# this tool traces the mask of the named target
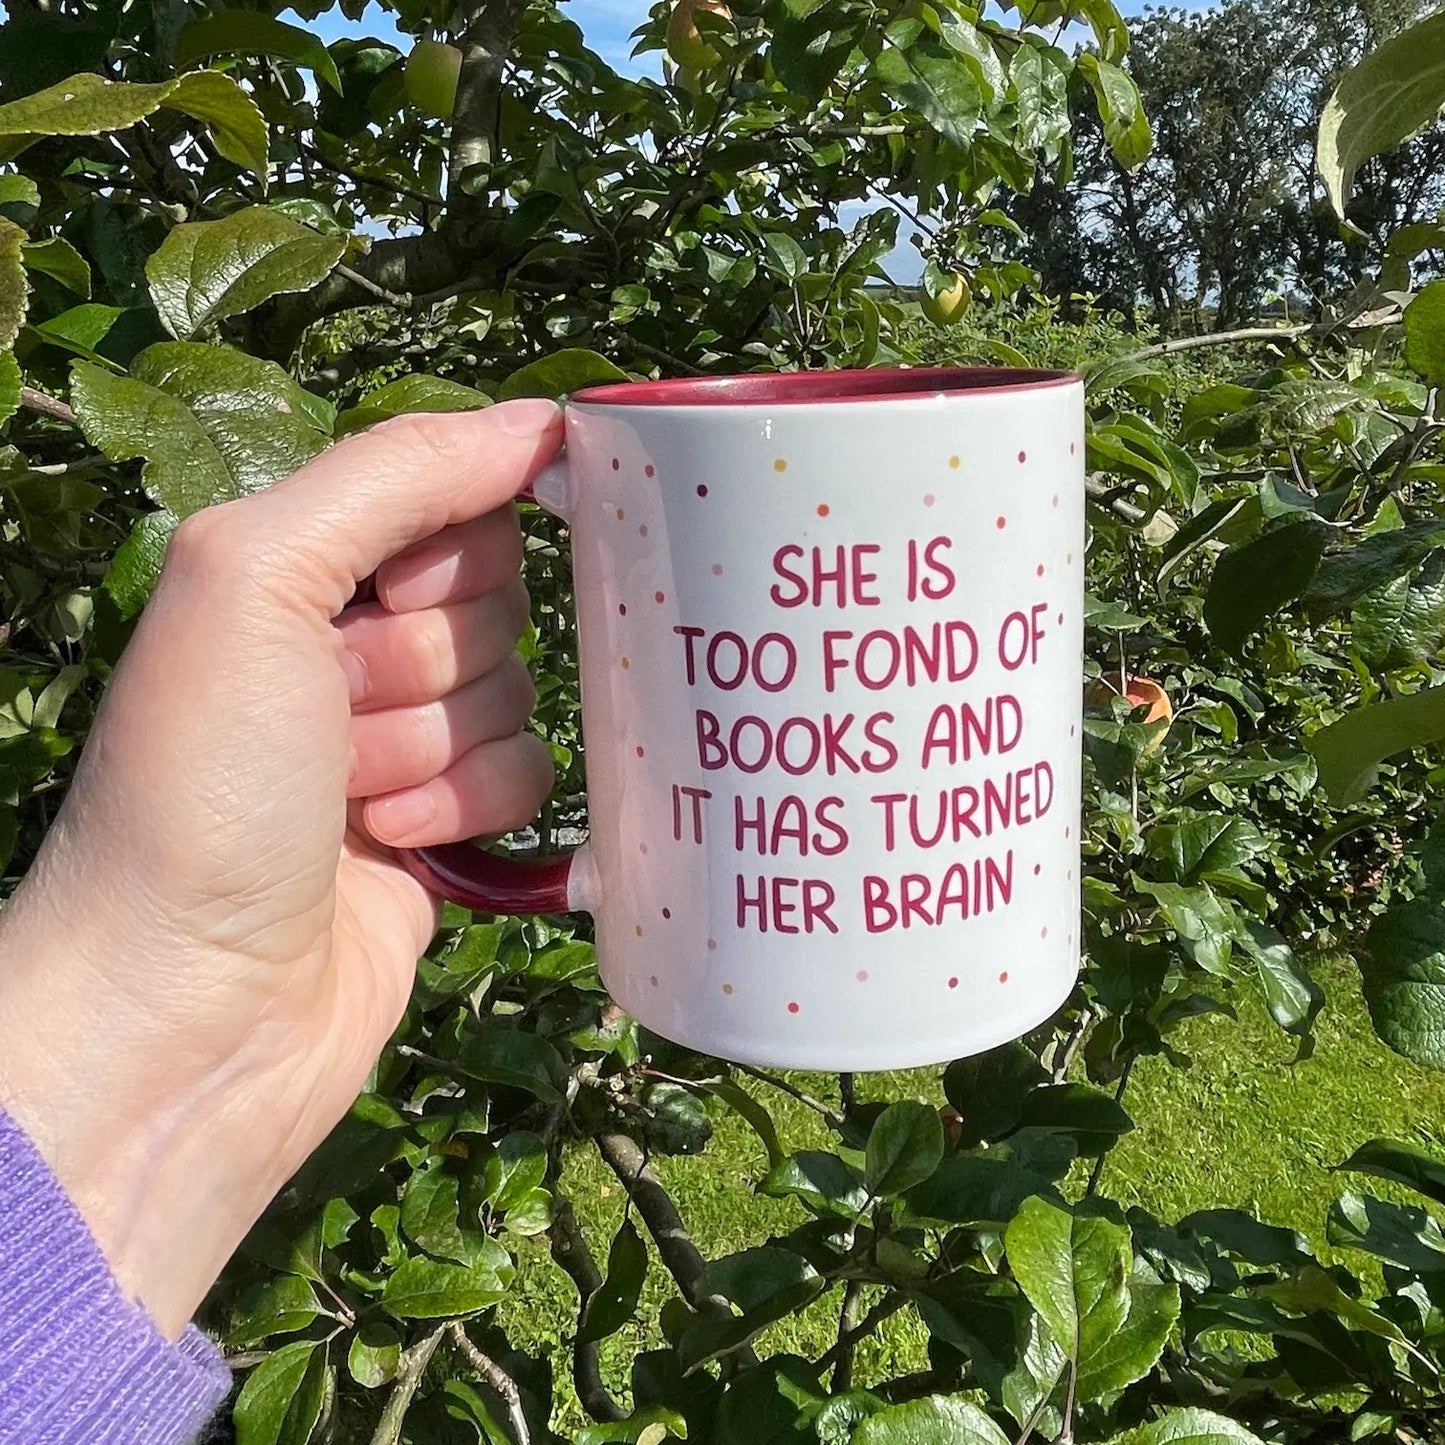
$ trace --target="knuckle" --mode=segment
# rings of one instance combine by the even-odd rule
[[[415,689],[425,699],[441,698],[454,688],[457,673],[455,640],[445,614],[435,612],[428,614],[418,614],[411,641],[411,660]]]

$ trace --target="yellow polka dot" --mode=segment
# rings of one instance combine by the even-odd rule
[[[784,458],[779,458],[774,461],[773,466],[775,471],[781,473],[787,469],[787,462]]]
[[[639,924],[635,926],[635,933],[637,937],[643,936],[644,931],[642,926]]]
[[[729,983],[722,984],[722,992],[726,995],[732,995],[734,990],[732,985]]]
[[[958,469],[961,464],[960,457],[957,455],[951,455],[949,458],[948,464],[951,469]]]

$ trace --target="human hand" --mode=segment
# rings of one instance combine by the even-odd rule
[[[436,927],[436,905],[387,850],[504,832],[532,818],[553,776],[545,744],[525,731],[532,685],[513,649],[527,617],[519,532],[510,501],[560,445],[561,412],[548,400],[520,400],[478,412],[398,418],[343,441],[270,490],[189,517],[174,536],[158,586],[114,677],[65,803],[0,924],[0,1100],[43,1152],[86,1220],[123,1288],[175,1339],[230,1255],[272,1197],[348,1108],[405,1008],[416,963]],[[378,601],[344,610],[358,583],[375,572]]]

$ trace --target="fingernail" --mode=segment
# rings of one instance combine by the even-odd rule
[[[385,604],[393,612],[413,611],[436,605],[446,597],[461,565],[461,558],[455,551],[438,548],[430,551],[420,551],[388,567],[382,585]]]
[[[350,701],[354,704],[364,701],[369,689],[366,665],[361,657],[349,650],[343,649],[341,656],[341,665],[348,682]]]
[[[428,788],[416,788],[371,801],[367,810],[367,825],[381,841],[401,843],[432,821],[435,815],[435,802]]]
[[[485,413],[495,427],[506,434],[518,437],[533,437],[541,435],[559,423],[561,418],[561,409],[553,400],[546,398],[517,398],[491,406]]]

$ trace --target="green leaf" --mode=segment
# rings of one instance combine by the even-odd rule
[[[525,1130],[515,1130],[497,1141],[495,1151],[488,1164],[487,1198],[494,1208],[503,1211],[509,1210],[536,1190],[545,1180],[548,1167],[546,1145],[539,1135]]]
[[[1359,958],[1366,1001],[1375,1030],[1387,1045],[1416,1062],[1430,1068],[1445,1069],[1445,910],[1435,901],[1413,900],[1395,905],[1373,922]]]
[[[89,299],[91,292],[91,274],[89,265],[72,244],[59,236],[39,241],[26,241],[22,248],[22,256],[27,269],[48,275],[78,295]]]
[[[337,423],[338,435],[351,432],[397,415],[420,412],[451,412],[477,409],[490,405],[490,398],[485,393],[446,378],[420,373],[399,378],[367,394],[356,407],[341,414]]]
[[[250,1373],[236,1403],[233,1416],[237,1445],[306,1445],[315,1429],[324,1396],[327,1372],[325,1347],[316,1341],[298,1341],[275,1350]]]
[[[1392,755],[1445,740],[1445,685],[1362,706],[1307,738],[1306,745],[1317,761],[1320,782],[1334,804],[1343,805],[1359,801],[1376,781],[1378,764]]]
[[[1326,1236],[1330,1243],[1362,1250],[1413,1273],[1433,1278],[1445,1273],[1445,1237],[1439,1224],[1422,1208],[1396,1205],[1374,1197],[1345,1193],[1332,1207],[1326,1220]]]
[[[1445,382],[1445,280],[1438,279],[1426,285],[1413,299],[1404,314],[1405,347],[1404,352],[1406,363],[1431,386]],[[1441,79],[1445,84],[1445,66],[1442,66]]]
[[[8,219],[0,218],[0,351],[8,352],[13,345],[25,320],[28,300],[29,284],[23,260],[23,251],[26,235],[23,229]]]
[[[1247,918],[1235,939],[1255,963],[1269,1013],[1277,1025],[1287,1032],[1300,1037],[1309,1036],[1315,1018],[1325,1003],[1324,994],[1281,934],[1270,926],[1252,918]]]
[[[858,1173],[835,1154],[806,1150],[790,1156],[769,1170],[759,1187],[761,1193],[774,1197],[796,1196],[817,1212],[854,1216],[867,1206],[868,1194]]]
[[[1349,546],[1330,549],[1325,553],[1305,595],[1305,604],[1312,618],[1320,621],[1348,608],[1372,590],[1412,572],[1428,556],[1445,545],[1445,523],[1438,519],[1429,520],[1375,533]]]
[[[1125,170],[1134,170],[1147,159],[1153,147],[1153,135],[1137,88],[1131,78],[1115,64],[1088,53],[1081,53],[1076,60],[1076,66],[1094,92],[1107,143]]]
[[[1072,1082],[1037,1088],[1025,1097],[1019,1119],[1023,1126],[1065,1134],[1076,1140],[1080,1155],[1092,1156],[1105,1152],[1135,1125],[1126,1110],[1107,1092],[1087,1084]]]
[[[780,1291],[816,1277],[817,1272],[803,1256],[790,1250],[773,1246],[754,1247],[708,1262],[698,1287],[701,1297],[718,1296],[737,1306],[744,1313],[755,1310]]]
[[[977,1405],[958,1396],[933,1395],[885,1408],[863,1419],[853,1436],[853,1445],[1007,1445],[1007,1438],[997,1424]]]
[[[183,341],[216,321],[251,310],[275,295],[307,291],[327,276],[345,252],[346,240],[338,236],[325,236],[266,207],[252,205],[220,220],[186,223],[173,227],[145,265],[151,295],[166,329]]]
[[[179,68],[216,54],[240,54],[273,56],[312,70],[318,78],[339,94],[343,88],[335,64],[323,41],[311,32],[261,13],[239,10],[226,10],[187,24],[176,40],[174,62]]]
[[[171,512],[162,510],[142,515],[115,553],[102,581],[103,586],[113,599],[123,618],[129,618],[138,614],[149,598],[160,572],[169,542],[179,521]]]
[[[692,1374],[711,1361],[735,1352],[749,1343],[766,1328],[803,1310],[828,1288],[827,1281],[814,1273],[770,1294],[741,1317],[700,1319],[685,1329],[676,1347],[677,1358],[685,1374]]]
[[[294,1274],[279,1274],[248,1291],[238,1303],[232,1315],[226,1341],[232,1345],[254,1344],[272,1335],[292,1333],[310,1326],[322,1311],[310,1281]]]
[[[382,1322],[364,1324],[353,1339],[347,1357],[348,1370],[354,1380],[365,1389],[374,1389],[391,1382],[399,1368],[402,1347],[400,1338],[395,1330]]]
[[[927,1179],[937,1167],[943,1155],[944,1140],[941,1120],[935,1106],[905,1100],[890,1106],[878,1117],[868,1135],[865,1168],[865,1184],[873,1197],[892,1197]]]
[[[1192,1407],[1168,1410],[1160,1418],[1121,1437],[1117,1445],[1263,1445],[1258,1437],[1243,1426],[1226,1417],[1204,1409]]]
[[[466,1315],[488,1308],[503,1298],[510,1283],[510,1269],[504,1279],[490,1264],[466,1266],[410,1257],[387,1281],[381,1296],[381,1304],[388,1313],[399,1319],[427,1319]]]
[[[1395,148],[1421,128],[1435,120],[1445,102],[1445,13],[1434,14],[1378,45],[1343,75],[1325,106],[1320,121],[1317,144],[1318,163],[1335,212],[1343,218],[1357,170],[1366,160]]]
[[[919,113],[942,136],[965,150],[969,147],[982,107],[982,95],[973,68],[960,56],[920,41],[906,50],[886,47],[875,61],[874,71],[887,92],[902,105]]]
[[[315,428],[310,404],[299,385],[277,365],[229,348],[186,342],[162,342],[148,348],[134,361],[131,376],[116,376],[90,363],[75,362],[72,372],[72,401],[86,438],[114,462],[145,458],[142,480],[148,495],[180,519],[208,505],[260,490],[293,471],[324,447],[326,438]]]
[[[634,1316],[648,1269],[649,1257],[645,1244],[630,1219],[625,1219],[611,1242],[606,1277],[587,1301],[576,1340],[579,1345],[599,1341],[616,1333]]]
[[[1179,814],[1158,823],[1148,832],[1146,845],[1150,855],[1168,864],[1173,880],[1183,884],[1243,878],[1242,865],[1269,853],[1269,844],[1256,827],[1247,820],[1223,814],[1182,810]]]
[[[650,1405],[638,1409],[624,1420],[587,1426],[577,1430],[573,1437],[574,1445],[659,1445],[669,1438],[683,1440],[688,1439],[688,1425],[684,1416],[666,1405]]]
[[[486,1025],[470,1031],[464,1036],[456,1061],[465,1072],[475,1079],[531,1092],[544,1102],[555,1104],[563,1102],[559,1085],[566,1072],[561,1056],[551,1044],[536,1034],[500,1025]]]
[[[1228,970],[1233,944],[1239,933],[1238,918],[1230,905],[1216,895],[1208,885],[1189,886],[1135,879],[1138,890],[1155,898],[1166,921],[1176,933],[1192,960],[1211,973],[1222,974]]]
[[[1081,1401],[1095,1400],[1118,1391],[1150,1374],[1160,1359],[1182,1311],[1178,1284],[1164,1282],[1142,1261],[1136,1260],[1129,1278],[1127,1314],[1121,1326],[1085,1353],[1080,1361],[1076,1386],[1077,1396]]]
[[[1280,526],[1226,552],[1217,563],[1204,604],[1204,621],[1220,646],[1229,652],[1239,653],[1247,639],[1286,604],[1301,596],[1314,576],[1330,533],[1328,526],[1310,519]]]
[[[402,1194],[399,1223],[404,1235],[431,1255],[465,1265],[475,1265],[484,1251],[485,1241],[478,1231],[465,1230],[460,1223],[459,1179],[447,1170],[444,1159],[436,1159],[427,1167],[412,1174]]]
[[[1230,1209],[1210,1209],[1193,1212],[1179,1222],[1179,1231],[1209,1240],[1226,1252],[1259,1267],[1285,1266],[1311,1262],[1312,1257],[1303,1236],[1293,1230],[1260,1222],[1242,1211]]]
[[[1054,1193],[1053,1185],[1047,1177],[1010,1160],[992,1157],[993,1150],[988,1156],[955,1156],[944,1159],[932,1176],[913,1189],[905,1196],[909,1211],[914,1216],[981,1229],[1001,1230],[1029,1196]]]
[[[1414,576],[1402,576],[1364,596],[1351,612],[1351,640],[1364,663],[1372,669],[1389,670],[1415,665],[1432,659],[1445,643],[1445,553],[1434,553]]]
[[[978,1055],[952,1062],[944,1073],[943,1086],[948,1101],[962,1118],[961,1143],[966,1147],[1001,1138],[1019,1125],[1024,1101],[1031,1090],[1048,1081],[1049,1075],[1029,1048],[1016,1041]]]
[[[1122,1327],[1129,1310],[1128,1282],[1131,1268],[1131,1246],[1128,1228],[1091,1215],[1078,1216],[1040,1198],[1026,1200],[1005,1232],[1004,1240],[1010,1266],[1022,1290],[1069,1358],[1082,1362],[1104,1344]]]
[[[581,388],[628,380],[627,374],[599,353],[581,348],[570,348],[558,351],[512,373],[498,388],[496,400],[501,401],[520,396],[540,396],[562,398]]]
[[[11,173],[0,176],[0,208],[9,207],[39,207],[41,198],[38,187],[32,179],[23,175]]]
[[[37,140],[50,136],[91,136],[132,127],[163,107],[179,111],[208,124],[221,155],[264,177],[267,163],[267,128],[258,108],[231,77],[214,71],[199,71],[153,84],[117,82],[90,72],[74,75],[57,84],[0,107],[0,158],[12,157]]]
[[[1409,1144],[1385,1139],[1376,1139],[1367,1142],[1336,1168],[1341,1171],[1361,1172],[1401,1183],[1439,1204],[1445,1205],[1445,1163]]]
[[[1258,1294],[1289,1311],[1303,1314],[1319,1312],[1333,1315],[1355,1328],[1398,1343],[1405,1343],[1405,1338],[1399,1327],[1376,1313],[1359,1300],[1346,1295],[1334,1278],[1319,1265],[1311,1264],[1297,1269],[1288,1278],[1260,1288]]]

